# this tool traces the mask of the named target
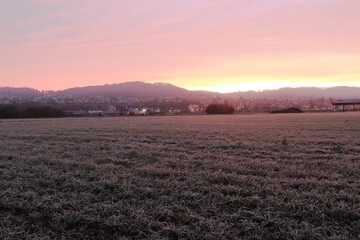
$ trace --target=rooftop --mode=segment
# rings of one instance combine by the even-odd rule
[[[347,105],[356,104],[360,104],[360,99],[334,99],[332,102],[333,105],[345,105],[349,104]]]

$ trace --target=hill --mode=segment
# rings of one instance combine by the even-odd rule
[[[156,97],[179,96],[189,95],[193,93],[188,90],[169,84],[163,83],[157,83],[153,84],[141,82],[125,82],[125,83],[97,86],[82,87],[72,88],[65,90],[56,92],[59,94],[65,95],[88,96],[97,96],[120,97]]]
[[[356,87],[352,87],[338,86],[340,87],[322,88],[311,87],[289,88],[282,88],[275,90],[266,90],[259,92],[253,91],[241,92],[237,92],[226,94],[232,97],[255,98],[271,98],[275,99],[290,98],[318,98],[322,97],[329,98],[327,97],[336,98],[358,98],[360,95],[360,88]]]
[[[41,92],[37,90],[29,88],[20,88],[4,87],[0,87],[0,95],[9,96],[24,97],[28,97],[37,96],[41,95]]]
[[[253,99],[266,98],[274,99],[293,98],[319,98],[323,97],[328,98],[328,97],[335,98],[358,98],[360,95],[360,88],[356,87],[347,87],[343,86],[327,88],[306,87],[296,88],[283,88],[274,90],[254,91],[237,92],[229,93],[221,93],[205,91],[192,91],[166,83],[155,83],[155,84],[140,82],[128,82],[123,83],[108,85],[73,88],[58,92],[56,93],[63,94],[86,96],[92,96],[96,95],[107,96],[136,97],[154,97],[177,96],[198,96],[217,97],[240,98],[240,97]]]
[[[96,86],[91,86],[71,88],[60,91],[53,91],[52,93],[56,95],[89,96],[123,97],[175,97],[188,96],[211,97],[237,98],[258,99],[266,98],[271,99],[300,98],[330,98],[360,98],[360,88],[356,87],[345,87],[345,86],[326,88],[305,87],[297,88],[283,88],[275,90],[253,91],[226,93],[222,93],[203,91],[192,91],[166,83],[147,83],[136,81],[138,82],[128,82],[116,84],[111,84]],[[2,87],[0,90],[0,95],[26,97],[36,96],[41,95],[41,92],[37,90],[29,88],[20,88]]]

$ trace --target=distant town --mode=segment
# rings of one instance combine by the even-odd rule
[[[343,111],[342,106],[333,106],[334,99],[328,98],[314,98],[278,99],[255,99],[211,97],[148,97],[144,98],[138,97],[117,97],[117,98],[101,96],[81,97],[68,95],[60,96],[49,94],[43,94],[42,96],[30,97],[8,96],[4,94],[0,96],[0,105],[31,106],[50,106],[54,108],[60,109],[69,115],[78,116],[107,116],[130,115],[167,115],[190,114],[200,114],[205,113],[205,109],[209,104],[214,103],[228,104],[234,107],[236,113],[261,113],[294,107],[298,108],[305,112],[320,112]],[[360,110],[359,105],[347,105],[344,110]]]
[[[234,109],[236,113],[263,113],[290,108],[297,108],[304,112],[360,111],[360,104],[356,102],[348,104],[340,101],[338,97],[344,91],[349,93],[351,89],[352,96],[358,96],[359,88],[312,89],[308,88],[302,89],[282,89],[273,91],[261,92],[240,92],[228,94],[223,94],[201,91],[191,91],[168,84],[151,84],[139,82],[129,82],[120,84],[91,87],[75,88],[57,92],[53,91],[39,91],[27,88],[0,88],[0,106],[14,106],[20,109],[24,109],[34,107],[50,107],[57,110],[60,110],[68,116],[125,116],[148,115],[169,115],[192,114],[205,114],[206,107],[210,104],[222,104],[231,105]],[[324,95],[333,95],[337,97],[324,97]],[[308,92],[315,94],[311,97]]]

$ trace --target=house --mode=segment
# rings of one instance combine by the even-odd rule
[[[196,112],[200,112],[201,110],[199,106],[200,105],[194,104],[190,104],[188,107],[189,111],[193,113]]]
[[[98,116],[102,116],[104,113],[104,111],[100,110],[89,110],[86,112],[90,115],[94,115],[93,116],[97,115]]]

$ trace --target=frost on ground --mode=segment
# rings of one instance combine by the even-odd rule
[[[31,120],[0,120],[0,239],[122,239],[179,239],[360,239],[360,113],[334,113],[327,114],[252,115],[156,117],[94,118]]]

